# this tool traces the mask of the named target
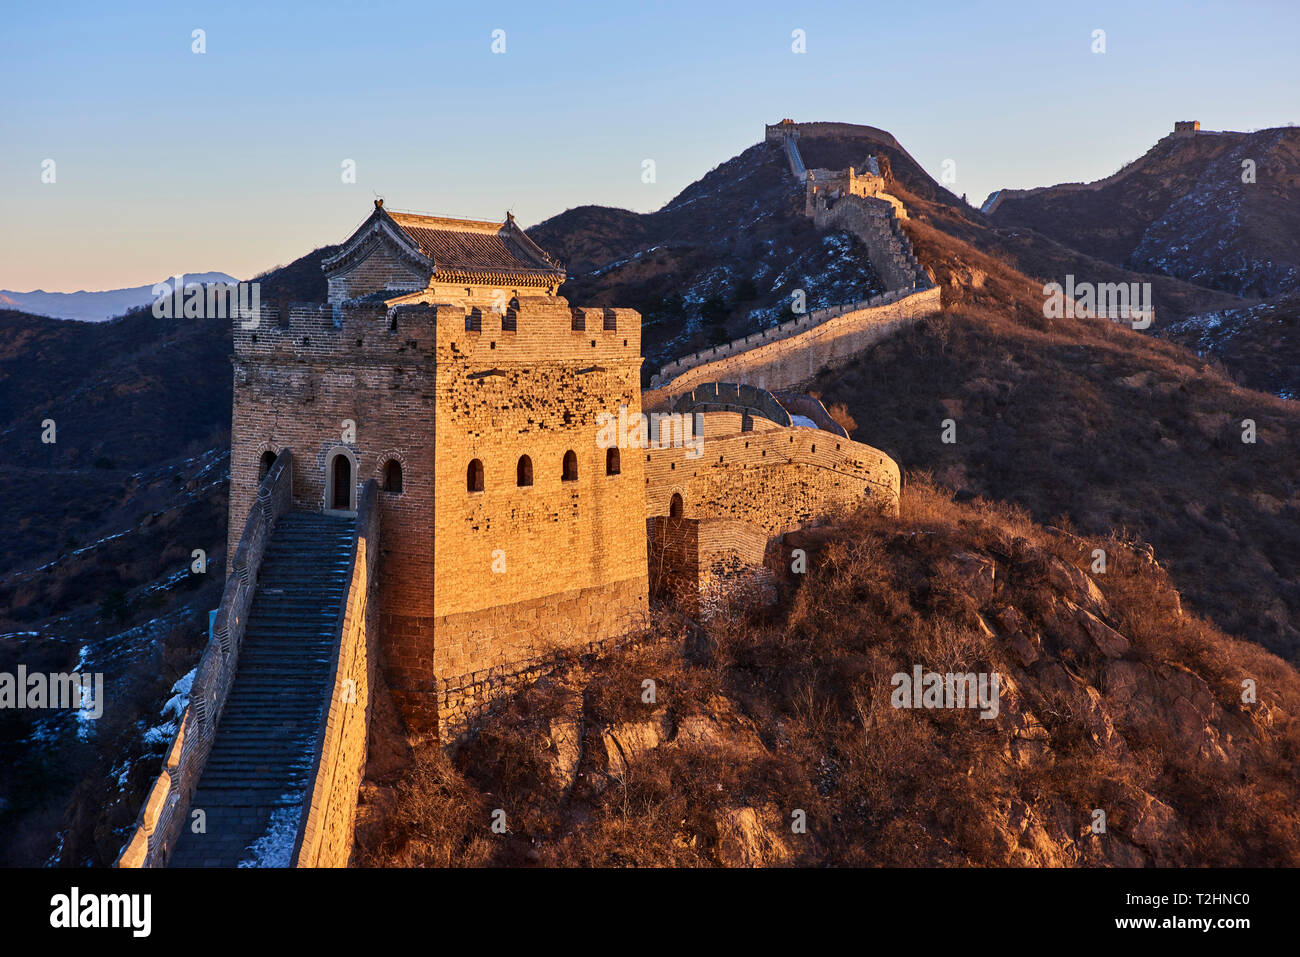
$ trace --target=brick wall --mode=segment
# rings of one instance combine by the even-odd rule
[[[705,440],[701,457],[692,459],[685,448],[652,449],[645,452],[646,492],[646,517],[668,516],[673,493],[683,496],[683,517],[699,519],[737,519],[767,531],[769,537],[807,525],[826,515],[867,503],[896,515],[901,484],[898,465],[880,450],[816,429],[794,427],[770,429]],[[716,413],[705,413],[706,420]]]
[[[901,203],[892,196],[878,197],[848,195],[830,202],[819,196],[813,205],[814,223],[818,228],[848,231],[858,237],[866,246],[873,267],[889,289],[898,290],[931,285],[928,275],[915,258],[910,243],[898,223],[898,213]]]
[[[664,515],[647,518],[647,538],[649,543],[651,588],[657,598],[674,603],[684,614],[707,617],[712,607],[723,601],[739,598],[752,601],[764,601],[770,596],[772,576],[763,566],[769,538],[764,529],[749,522],[726,519],[671,518]]]
[[[352,265],[328,276],[328,301],[334,303],[387,289],[417,291],[426,288],[431,273],[420,268],[398,253],[396,244],[381,233],[372,251]]]
[[[380,491],[379,622],[387,678],[409,722],[430,731],[437,711],[435,678],[447,679],[530,657],[543,649],[605,638],[646,616],[643,471],[638,456],[622,454],[618,475],[606,475],[605,450],[597,446],[598,416],[624,407],[639,413],[640,320],[633,310],[571,309],[563,298],[526,296],[508,317],[486,310],[474,332],[466,329],[466,310],[455,306],[343,306],[337,323],[329,306],[294,306],[281,324],[279,310],[266,309],[257,328],[235,332],[235,396],[232,420],[231,515],[247,509],[257,482],[261,454],[291,446],[295,451],[294,502],[300,509],[324,506],[331,455],[344,448],[358,464],[355,480],[382,479],[389,460],[402,463],[403,491]],[[479,493],[467,489],[467,467],[474,458],[482,462],[486,487]],[[517,463],[524,454],[532,460],[533,485],[517,486]],[[577,456],[578,478],[564,482],[560,471],[566,451]]]
[[[640,458],[622,449],[618,475],[606,475],[606,451],[598,445],[598,417],[626,406],[632,416],[640,412],[640,318],[631,310],[571,310],[562,298],[522,298],[514,332],[503,328],[502,315],[483,313],[480,332],[465,332],[463,319],[439,325],[438,357],[437,483],[441,492],[434,538],[438,571],[435,602],[433,673],[445,680],[543,654],[551,647],[570,647],[627,631],[629,622],[645,620],[647,594],[642,510],[644,481]],[[472,459],[483,463],[484,491],[468,491],[467,469]],[[532,463],[532,486],[517,485],[518,462],[526,454]],[[570,450],[577,458],[577,480],[564,481],[561,464]]]

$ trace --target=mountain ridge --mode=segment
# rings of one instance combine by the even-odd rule
[[[100,322],[118,317],[133,309],[149,304],[156,298],[152,290],[158,285],[170,285],[175,277],[169,276],[155,284],[96,291],[80,290],[73,292],[48,292],[40,289],[27,292],[0,289],[0,308],[9,308],[15,311],[61,319]],[[239,281],[225,272],[184,273],[185,285],[233,284]]]

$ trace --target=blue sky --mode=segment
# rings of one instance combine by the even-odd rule
[[[0,37],[0,289],[66,291],[146,284],[180,271],[222,270],[243,278],[345,237],[381,194],[390,207],[492,219],[511,209],[525,226],[588,202],[648,211],[762,137],[763,124],[782,118],[859,122],[887,129],[937,178],[948,158],[956,163],[955,191],[978,203],[993,189],[1096,179],[1140,155],[1179,119],[1201,119],[1204,129],[1253,129],[1300,122],[1300,3],[802,3],[778,2],[445,4],[395,2],[10,5]],[[1106,30],[1106,54],[1090,52],[1095,29]],[[805,30],[807,53],[793,54],[791,33]],[[356,183],[342,183],[343,161],[356,161]],[[645,158],[656,161],[656,182],[641,182]],[[505,54],[492,53],[492,32],[505,30]],[[191,52],[195,29],[205,30],[206,53]],[[42,162],[54,159],[55,183],[42,183]]]

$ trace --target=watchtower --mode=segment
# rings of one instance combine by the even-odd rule
[[[359,486],[372,477],[379,481],[381,521],[378,597],[386,678],[410,724],[426,730],[455,703],[448,691],[477,681],[476,672],[505,674],[557,648],[578,646],[625,633],[645,620],[647,593],[642,451],[599,446],[599,416],[640,413],[640,316],[631,309],[573,309],[557,292],[565,273],[509,218],[498,224],[387,212],[381,202],[325,266],[330,302],[265,310],[257,323],[236,328],[231,473],[231,554],[264,470],[283,447],[295,451],[294,506],[305,510],[355,511]]]

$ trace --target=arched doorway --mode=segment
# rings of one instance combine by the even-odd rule
[[[333,474],[333,482],[331,508],[338,510],[350,510],[351,464],[347,457],[341,454],[335,456],[332,466]]]
[[[678,493],[674,493],[671,498],[670,502],[669,517],[675,519],[679,519],[683,517],[684,509],[684,504],[682,496]]]
[[[326,511],[337,512],[354,512],[356,508],[356,463],[350,450],[340,447],[328,453],[325,474],[325,487],[324,506]]]
[[[275,452],[268,450],[263,453],[260,459],[258,476],[259,482],[266,477],[277,457]]]

